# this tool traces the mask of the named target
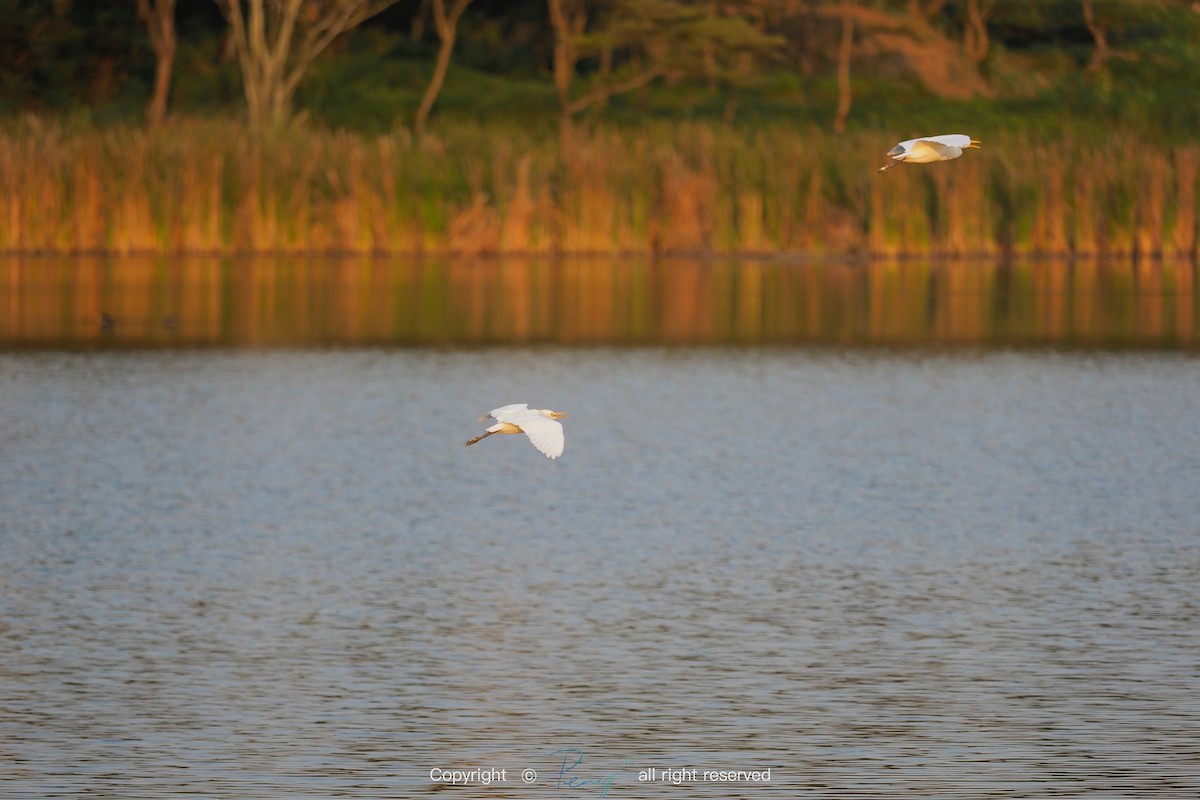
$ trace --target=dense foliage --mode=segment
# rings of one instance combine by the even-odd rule
[[[829,126],[837,101],[838,40],[848,17],[853,23],[851,128],[902,132],[955,128],[988,129],[1122,124],[1176,140],[1188,140],[1200,126],[1200,13],[1186,0],[732,0],[719,4],[694,0],[571,0],[587,18],[574,68],[577,93],[653,62],[663,67],[652,81],[587,108],[579,118],[622,125],[658,120],[708,119],[750,125],[781,122]],[[156,58],[132,0],[0,0],[0,115],[34,112],[107,123],[140,120],[152,90]],[[341,38],[312,65],[295,98],[297,111],[318,124],[368,133],[409,127],[429,80],[439,43],[428,0],[402,0]],[[468,121],[510,120],[551,130],[562,111],[552,75],[555,37],[545,0],[473,0],[462,17],[450,69],[434,118]],[[238,65],[229,45],[227,24],[215,0],[176,0],[178,43],[170,106],[172,115],[238,115],[244,104]],[[677,58],[673,65],[653,45],[659,42]],[[762,39],[747,42],[748,30]]]
[[[646,252],[1128,256],[1197,258],[1200,237],[1200,4],[1178,0],[532,0],[114,0],[0,0],[0,252],[340,252],[377,253]],[[967,132],[985,143],[959,162],[875,173],[889,146],[909,135]],[[314,38],[298,36],[285,71],[297,81],[272,84],[262,29],[275,44],[284,8],[302,12],[292,20],[311,33],[341,7],[377,9],[297,56]],[[149,113],[165,49],[147,21],[151,4],[174,24],[167,117]],[[256,113],[253,98],[274,97]],[[267,25],[251,22],[265,8]]]

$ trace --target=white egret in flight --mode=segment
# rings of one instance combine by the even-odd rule
[[[495,424],[489,427],[484,434],[468,440],[465,444],[469,446],[495,433],[512,434],[525,433],[536,448],[552,460],[558,458],[564,450],[565,440],[562,424],[556,420],[566,417],[565,413],[542,409],[530,409],[527,403],[507,405],[493,410],[481,417],[481,421],[490,417],[496,420]]]
[[[948,134],[911,139],[901,142],[887,153],[891,161],[878,170],[883,172],[903,162],[926,163],[955,159],[961,156],[965,149],[978,148],[981,143],[964,134]]]

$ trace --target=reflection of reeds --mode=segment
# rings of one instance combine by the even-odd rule
[[[737,259],[529,258],[423,260],[272,258],[218,259],[102,257],[0,259],[0,347],[120,344],[141,346],[172,345],[366,344],[609,343],[747,344],[812,342],[860,344],[1080,344],[1196,348],[1200,343],[1194,266],[1183,260],[988,261],[908,259],[864,263],[815,261],[801,264]]]
[[[1194,256],[1197,248],[1197,200],[1200,154],[1194,146],[1156,149],[1119,132],[1101,144],[1068,138],[1031,147],[1021,137],[998,135],[956,162],[875,172],[889,143],[869,133],[839,137],[784,128],[744,131],[707,124],[661,124],[634,131],[606,128],[560,140],[540,140],[525,131],[448,125],[437,135],[414,141],[404,131],[378,137],[294,129],[271,141],[258,141],[233,122],[190,120],[154,129],[77,129],[29,117],[0,134],[0,252],[215,253],[454,253],[783,252],[969,255],[1024,254]]]

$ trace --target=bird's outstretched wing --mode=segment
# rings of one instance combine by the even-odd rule
[[[921,139],[914,142],[909,151],[908,156],[910,160],[918,161],[921,152],[931,150],[937,154],[940,159],[951,159],[961,155],[961,148],[951,146],[943,142],[936,139]]]
[[[555,459],[562,455],[565,445],[565,439],[563,427],[558,421],[545,417],[535,412],[527,411],[516,419],[510,421],[520,426],[531,442],[537,449],[551,459]]]
[[[529,411],[529,407],[527,403],[511,404],[492,410],[479,419],[482,421],[490,417],[496,419],[497,421],[510,422],[514,424],[520,424],[510,417]]]
[[[972,140],[970,136],[963,134],[946,134],[942,135],[920,137],[920,140],[934,142],[953,147],[957,147],[961,149],[965,149],[971,144]]]

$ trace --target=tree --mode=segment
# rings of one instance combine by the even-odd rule
[[[1102,67],[1108,53],[1107,37],[1105,28],[1097,22],[1090,0],[1083,0],[1082,5],[1083,15],[1086,26],[1093,37],[1094,45],[1091,60],[1088,67],[1090,71],[1095,71]]]
[[[967,55],[966,48],[957,41],[948,37],[934,21],[942,13],[945,0],[907,0],[907,14],[893,13],[865,3],[836,9],[831,5],[823,6],[822,13],[828,17],[852,15],[859,33],[859,52],[869,58],[882,55],[899,58],[914,72],[928,89],[942,97],[958,99],[991,95],[991,90]],[[972,2],[981,24],[986,25],[986,15]],[[982,32],[986,38],[986,26]]]
[[[967,0],[966,17],[963,34],[963,46],[964,52],[971,63],[977,66],[986,58],[990,45],[987,27],[987,20],[995,4],[995,0]]]
[[[1082,13],[1085,26],[1093,39],[1093,49],[1087,70],[1094,73],[1105,73],[1111,59],[1136,61],[1150,50],[1158,50],[1162,44],[1149,37],[1141,39],[1136,32],[1140,28],[1146,30],[1163,29],[1170,24],[1171,12],[1182,15],[1175,20],[1182,22],[1196,13],[1198,6],[1189,7],[1177,0],[1082,0]],[[1112,47],[1110,36],[1120,42],[1131,46],[1127,48]],[[1150,60],[1161,63],[1163,54],[1155,52]],[[1187,22],[1178,29],[1187,31]]]
[[[147,28],[156,57],[155,83],[151,101],[147,109],[147,122],[153,126],[160,125],[166,113],[176,50],[175,13],[175,0],[136,0],[138,15]]]
[[[554,36],[552,74],[561,112],[564,129],[569,125],[572,114],[571,107],[571,84],[579,59],[577,42],[586,27],[587,15],[584,0],[547,0],[549,13]]]
[[[910,18],[916,27],[922,30],[932,30],[932,24],[931,19],[940,13],[948,0],[906,0]]]
[[[445,5],[445,0],[432,0],[432,7],[435,26],[441,43],[432,77],[416,115],[414,128],[418,138],[424,136],[427,120],[444,82],[455,42],[458,22],[471,0],[455,0],[448,14]]]
[[[249,120],[252,127],[258,130],[281,127],[291,117],[291,102],[299,83],[315,58],[339,36],[398,1],[394,0],[216,0],[230,27],[230,36],[241,67]]]
[[[850,71],[853,48],[854,22],[852,12],[853,0],[841,0],[842,12],[842,28],[838,59],[838,77],[839,97],[833,125],[833,130],[838,133],[842,133],[851,108],[852,94],[851,75]]]
[[[547,0],[554,34],[553,69],[563,131],[568,131],[574,117],[587,109],[604,105],[612,96],[640,89],[658,79],[706,78],[711,82],[734,82],[747,71],[745,60],[777,53],[783,38],[759,31],[738,13],[725,13],[713,3],[697,3],[684,0],[616,0],[598,6],[594,24],[590,27],[587,0]],[[580,64],[585,59],[596,59],[599,65],[587,90],[579,94],[571,90]],[[727,5],[736,10],[736,2]]]

